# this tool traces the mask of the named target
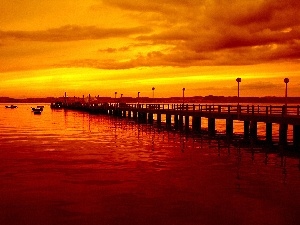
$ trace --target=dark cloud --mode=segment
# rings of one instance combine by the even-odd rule
[[[281,89],[282,87],[282,85],[271,83],[273,82],[252,82],[254,83],[250,83],[242,84],[242,88],[246,90],[256,90],[273,89],[279,89],[277,88]],[[232,89],[236,89],[236,87],[232,87]]]
[[[57,28],[40,31],[0,31],[0,39],[9,39],[31,41],[56,42],[74,41],[81,40],[102,39],[116,37],[127,37],[131,35],[135,35],[143,33],[147,33],[151,31],[151,29],[146,27],[121,28],[98,28],[94,26],[86,26],[68,25]]]
[[[108,53],[123,52],[127,51],[131,48],[128,46],[124,46],[126,47],[116,48],[111,48],[111,47],[104,49],[100,49],[97,51],[103,53]]]
[[[93,10],[100,10],[109,6],[111,10],[118,9],[123,13],[124,21],[133,21],[141,26],[114,28],[101,28],[93,26],[82,26],[70,25],[57,28],[39,31],[0,31],[0,41],[7,39],[31,41],[59,42],[113,38],[124,38],[131,37],[132,44],[121,48],[114,45],[101,46],[98,53],[108,53],[107,60],[89,59],[79,59],[61,63],[67,66],[89,67],[105,69],[125,69],[137,67],[166,66],[183,67],[209,65],[251,65],[272,62],[288,62],[293,61],[298,62],[300,58],[300,19],[298,15],[300,11],[300,1],[290,0],[281,1],[271,0],[252,1],[226,0],[167,0],[163,1],[143,0],[138,1],[126,0],[106,0],[99,3],[98,7],[93,5]],[[120,53],[127,52],[126,61],[113,58],[114,53]]]
[[[300,17],[297,15],[300,10],[300,2],[291,0],[283,1],[277,1],[267,0],[258,2],[248,1],[231,1],[219,0],[217,1],[188,1],[184,4],[180,1],[168,1],[158,8],[156,3],[145,1],[141,1],[139,5],[132,5],[126,0],[126,8],[123,3],[118,4],[117,1],[110,1],[110,3],[129,10],[138,10],[142,6],[146,9],[159,14],[163,14],[168,26],[161,31],[155,32],[137,37],[137,41],[147,41],[155,45],[163,44],[172,46],[175,51],[164,53],[169,55],[163,59],[173,59],[176,53],[183,54],[180,58],[184,61],[179,64],[184,65],[201,65],[205,63],[216,65],[256,64],[280,60],[290,61],[299,59],[300,34]],[[209,57],[214,61],[207,60]]]

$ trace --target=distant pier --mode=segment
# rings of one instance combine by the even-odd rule
[[[156,122],[157,126],[162,126],[162,114],[166,117],[164,124],[167,128],[173,127],[179,130],[190,130],[190,118],[192,118],[191,130],[194,132],[201,132],[201,118],[208,118],[208,124],[207,130],[210,137],[216,135],[216,119],[222,119],[226,120],[226,136],[233,136],[233,120],[243,121],[244,125],[243,135],[245,139],[257,139],[257,123],[261,122],[265,123],[266,129],[265,137],[267,142],[272,143],[272,124],[279,124],[279,145],[287,145],[287,137],[288,125],[293,125],[293,145],[298,148],[300,145],[300,106],[281,106],[227,105],[177,104],[146,104],[106,103],[86,104],[78,103],[61,103],[60,108],[86,111],[91,113],[112,115],[115,116],[132,118],[142,123],[154,123],[154,115],[156,115]],[[56,107],[56,104],[51,104],[52,109]],[[172,116],[174,122],[172,125]]]

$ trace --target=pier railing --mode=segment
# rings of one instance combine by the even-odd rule
[[[248,115],[265,116],[269,116],[300,117],[300,105],[289,106],[283,105],[279,106],[269,105],[229,105],[221,104],[223,105],[209,104],[151,104],[142,104],[134,103],[136,104],[116,103],[101,103],[91,104],[85,103],[87,104],[75,104],[77,105],[69,104],[65,107],[70,108],[90,108],[95,109],[99,108],[110,109],[115,109],[137,111],[141,110],[144,111],[156,113],[177,112],[179,111],[183,113],[207,113],[224,115],[226,114],[237,115]]]
[[[146,109],[150,111],[175,111],[198,112],[214,113],[229,114],[246,114],[265,115],[292,116],[300,116],[300,105],[294,106],[276,106],[268,105],[270,106],[252,105],[219,105],[197,104],[128,104],[121,106],[117,104],[112,104],[112,106],[116,108],[129,109],[137,110],[138,109]]]

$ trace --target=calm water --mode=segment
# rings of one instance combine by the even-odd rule
[[[275,225],[300,224],[300,164],[299,155],[285,149],[267,149],[257,146],[240,147],[236,140],[230,144],[221,140],[166,131],[147,125],[136,124],[130,120],[63,110],[52,111],[47,104],[42,115],[33,115],[30,106],[25,104],[16,109],[5,109],[4,105],[0,105],[0,221],[0,225],[42,225],[54,225],[68,224],[72,225],[125,224],[194,224],[213,225],[217,224],[244,225],[270,224]]]

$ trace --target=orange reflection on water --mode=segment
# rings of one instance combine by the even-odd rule
[[[202,136],[194,136],[156,128],[150,125],[140,124],[123,119],[106,116],[92,115],[80,112],[59,110],[55,111],[46,106],[41,115],[35,115],[31,112],[30,105],[21,105],[15,110],[8,110],[3,107],[0,108],[0,126],[1,130],[0,157],[0,224],[161,224],[270,224],[274,225],[289,224],[297,224],[299,220],[300,185],[299,158],[297,154],[284,155],[273,149],[267,149],[250,146],[242,148],[219,139],[208,139]]]

